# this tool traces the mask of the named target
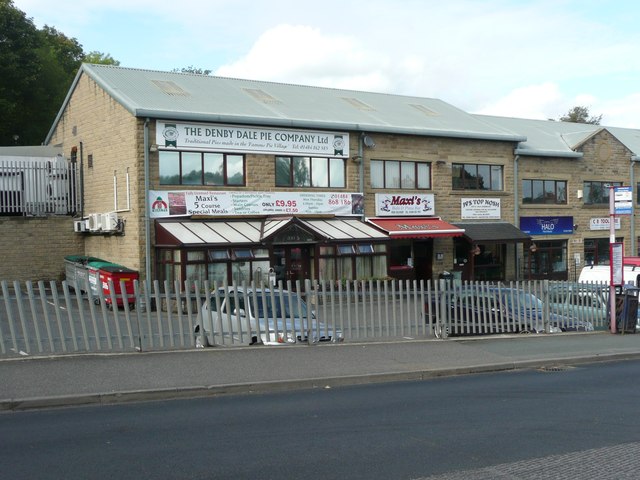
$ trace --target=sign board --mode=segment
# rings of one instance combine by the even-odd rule
[[[160,150],[213,150],[221,152],[244,152],[291,155],[317,156],[349,158],[349,134],[345,132],[335,132],[287,129],[221,124],[205,124],[156,121],[156,144]]]
[[[435,215],[434,194],[375,194],[376,216],[431,216]]]
[[[501,198],[461,198],[461,219],[501,219]]]
[[[610,217],[600,217],[598,218],[590,218],[590,230],[610,230]],[[618,231],[621,227],[621,222],[619,217],[614,217],[614,228]]]
[[[619,186],[614,188],[614,201],[615,209],[614,213],[617,215],[631,215],[633,208],[633,192],[631,186]]]
[[[531,235],[548,235],[569,234],[573,234],[573,216],[560,216],[558,217],[520,217],[520,230]]]
[[[611,272],[611,281],[610,285],[620,286],[624,284],[623,273],[623,243],[619,242],[610,244]]]
[[[331,214],[341,216],[349,216],[362,215],[364,211],[364,196],[360,193],[304,192],[261,192],[239,191],[197,191],[193,190],[179,191],[153,191],[149,192],[150,217],[155,218],[196,215],[270,215]]]

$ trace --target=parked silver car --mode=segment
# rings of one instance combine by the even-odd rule
[[[221,288],[211,294],[210,301],[202,304],[200,319],[195,328],[198,346],[227,344],[249,345],[260,343],[267,345],[283,345],[304,342],[339,342],[344,339],[342,332],[317,320],[314,312],[310,310],[302,297],[296,292],[277,289],[257,289],[237,287],[227,289]],[[202,330],[201,321],[204,326],[204,336]]]

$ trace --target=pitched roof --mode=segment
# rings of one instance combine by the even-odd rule
[[[586,141],[594,135],[603,130],[607,131],[615,137],[636,156],[640,156],[640,130],[580,123],[515,118],[481,115],[473,115],[476,117],[497,126],[517,132],[526,137],[526,141],[520,142],[515,153],[521,155],[547,156],[577,158],[582,157],[582,152],[575,151]]]
[[[48,142],[81,76],[86,74],[134,116],[178,120],[260,125],[301,128],[321,128],[362,132],[376,132],[517,142],[525,140],[523,136],[474,116],[438,99],[316,87],[192,74],[125,68],[108,65],[83,64],[76,77],[47,137]]]

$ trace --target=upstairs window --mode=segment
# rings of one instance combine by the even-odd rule
[[[585,181],[583,185],[584,189],[583,196],[585,205],[609,205],[609,196],[610,186],[622,186],[622,182],[614,182],[592,181]]]
[[[426,162],[402,161],[392,160],[371,160],[371,188],[400,189],[431,189],[431,164]]]
[[[452,163],[452,188],[455,190],[476,190],[499,191],[503,191],[503,165],[468,164]]]
[[[178,151],[168,151],[160,150],[159,155],[159,173],[161,185],[198,185],[221,186],[244,186],[246,181],[245,168],[245,155],[231,154]]]
[[[525,179],[522,183],[523,204],[567,204],[567,182],[555,180],[531,180]]]
[[[277,187],[303,187],[326,188],[344,188],[346,184],[345,161],[340,158],[325,158],[317,157],[277,156],[275,159],[275,182]]]

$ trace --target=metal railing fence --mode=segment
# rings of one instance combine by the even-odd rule
[[[81,187],[79,163],[70,162],[63,158],[36,161],[30,160],[0,160],[0,215],[7,216],[36,216],[59,215],[72,215],[80,211]]]
[[[169,350],[193,348],[202,344],[233,346],[259,342],[271,335],[279,344],[292,340],[304,343],[310,339],[342,339],[346,342],[380,340],[399,338],[432,338],[450,335],[479,335],[501,333],[570,331],[581,325],[583,330],[608,328],[608,288],[604,285],[567,282],[532,281],[495,284],[481,282],[429,282],[374,280],[339,282],[322,282],[310,281],[281,284],[251,305],[239,303],[241,293],[264,285],[229,285],[204,282],[186,283],[134,282],[133,293],[128,293],[123,281],[116,290],[111,280],[105,289],[92,289],[86,280],[85,289],[74,289],[66,282],[0,282],[0,356]],[[250,311],[257,312],[268,301],[283,308],[264,322],[249,320]],[[284,306],[299,298],[304,301],[289,311]]]

